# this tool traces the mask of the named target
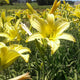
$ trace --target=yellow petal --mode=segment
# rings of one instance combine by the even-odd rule
[[[56,5],[56,8],[60,5],[61,1],[58,1]]]
[[[3,48],[1,47],[7,46],[2,42],[0,42],[0,48]]]
[[[32,15],[30,20],[32,27],[36,29],[37,31],[41,32],[42,25],[43,27],[45,23],[45,21],[43,19],[36,15]]]
[[[14,44],[12,45],[10,45],[9,48],[19,53],[19,57],[20,55],[27,63],[29,59],[29,54],[23,54],[21,53],[30,52],[31,53],[30,49],[26,47],[21,46],[23,45]]]
[[[57,49],[58,49],[60,45],[60,41],[58,40],[53,41],[51,40],[47,40],[48,42],[48,44],[51,48],[51,54],[54,54]]]
[[[64,5],[66,3],[65,0],[63,0]]]
[[[3,27],[3,25],[1,17],[0,18],[0,27]]]
[[[52,26],[51,27],[55,24],[55,19],[53,14],[49,14],[47,15],[47,19],[48,23]]]
[[[11,16],[7,16],[6,18],[8,23],[9,22],[15,18]]]
[[[12,50],[16,51],[19,55],[20,56],[27,62],[28,62],[29,58],[29,54],[23,54],[21,53],[30,52],[31,53],[30,49],[26,47],[21,46],[23,45],[14,44],[9,46],[10,50]]]
[[[23,55],[21,53],[21,57],[25,60],[26,64],[29,60],[29,54]]]
[[[1,14],[2,22],[4,22],[5,18],[5,12],[4,10]]]
[[[11,38],[8,34],[4,33],[0,33],[0,37],[4,37],[8,39],[9,40],[11,40]]]
[[[8,50],[8,48],[6,46],[0,49],[0,60],[1,58],[0,64],[1,62],[0,66],[0,70],[1,70],[8,67],[9,66],[17,59],[18,56],[19,58],[20,54],[12,50]]]
[[[16,30],[18,26],[21,20],[22,19],[18,19],[15,25]]]
[[[64,33],[60,36],[59,37],[58,39],[64,39],[69,40],[75,42],[76,42],[75,38],[71,35],[66,33]]]
[[[70,23],[68,22],[66,22],[62,23],[64,22],[61,23],[60,24],[57,29],[58,33],[57,31],[57,34],[61,34],[62,33],[69,28]],[[58,24],[59,24],[59,23],[55,23]]]
[[[13,50],[9,50],[6,54],[6,59],[5,66],[7,63],[8,66],[12,64],[20,55],[19,53]]]
[[[32,21],[34,20],[31,20],[31,24],[33,28],[34,28],[38,31],[40,32],[41,30],[40,25],[36,20]]]
[[[32,35],[25,41],[27,42],[32,41],[36,39],[40,39],[44,37],[39,33],[36,33]]]
[[[20,53],[22,53],[20,54],[27,52],[31,52],[29,48],[25,47],[23,48],[17,52]]]
[[[31,52],[29,48],[25,47],[21,46],[23,45],[14,44],[9,46],[10,49],[15,51],[19,53],[20,54],[27,52]]]
[[[4,57],[7,58],[5,56],[8,50],[9,49],[5,46],[2,46],[0,49],[0,65],[1,67],[4,63],[5,65],[6,59],[2,58]]]

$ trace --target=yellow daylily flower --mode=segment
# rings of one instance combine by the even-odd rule
[[[18,26],[20,22],[20,18],[19,21],[18,19],[16,23],[13,27],[11,24],[12,23],[5,23],[4,27],[5,25],[5,31],[4,32],[0,32],[0,36],[3,37],[7,38],[7,42],[10,41],[12,41],[16,39],[16,40],[20,40],[21,38],[19,34]]]
[[[66,21],[59,19],[61,20],[55,20],[54,15],[52,14],[47,14],[47,17],[45,21],[44,19],[39,17],[40,16],[34,15],[32,15],[31,20],[30,19],[32,27],[36,29],[38,32],[34,34],[31,34],[33,35],[29,37],[26,41],[26,42],[31,41],[37,39],[41,40],[42,38],[47,40],[48,45],[51,46],[51,54],[55,53],[55,51],[59,48],[60,44],[60,40],[58,39],[64,39],[68,40],[73,41],[75,42],[75,38],[71,35],[66,33],[62,33],[69,28],[70,22],[66,22]]]
[[[75,16],[79,18],[80,18],[80,9],[75,9],[74,13],[72,14]]]
[[[66,3],[65,0],[63,0],[64,5]]]
[[[16,11],[14,15],[18,17],[19,18],[21,18],[22,10],[20,9]]]
[[[9,22],[15,18],[12,16],[6,16],[5,12],[4,10],[1,14],[0,21],[0,28],[3,30],[5,23],[11,23]]]
[[[56,0],[55,0],[51,9],[50,14],[54,13],[57,8],[60,4],[61,1],[56,2],[58,1]]]
[[[29,3],[27,2],[26,4],[31,12],[32,13],[37,13]]]
[[[27,11],[27,16],[29,20],[31,17],[30,13],[31,14],[35,14],[39,16],[42,16],[35,10],[34,10],[32,6],[27,2],[26,4],[28,8]]]
[[[29,48],[25,47],[24,47],[21,45],[15,44],[8,46],[7,46],[2,42],[0,42],[0,70],[2,70],[8,67],[9,66],[20,56],[26,61],[24,62],[28,62],[29,58],[29,54],[24,54],[26,55],[22,54],[26,52],[31,52]]]
[[[76,5],[75,6],[76,9],[80,9],[80,4]]]
[[[12,16],[6,16],[6,14],[4,10],[1,14],[0,20],[1,19],[3,24],[7,22],[9,22],[13,19],[15,18]]]

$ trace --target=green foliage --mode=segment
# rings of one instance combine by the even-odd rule
[[[80,58],[80,54],[79,56],[80,51],[79,47],[80,41],[79,41],[76,43],[75,44],[67,41],[61,41],[63,42],[61,43],[65,45],[62,45],[61,46],[54,55],[50,55],[50,47],[47,45],[46,44],[46,40],[44,44],[44,45],[39,45],[41,44],[35,40],[35,41],[30,42],[27,44],[23,41],[22,41],[19,43],[25,45],[23,46],[28,46],[31,50],[32,52],[30,56],[30,60],[29,63],[26,64],[20,57],[12,66],[11,66],[7,69],[3,71],[1,75],[0,73],[0,80],[7,80],[13,77],[15,77],[22,74],[26,72],[30,72],[31,78],[32,76],[32,80],[78,80],[80,79],[79,75],[80,77],[80,64],[79,66]],[[79,37],[79,34],[78,34],[76,29],[74,28],[76,38],[77,37]],[[79,39],[80,38],[76,39],[79,40]],[[46,47],[44,46],[45,45],[46,45]]]
[[[2,5],[7,4],[5,0],[0,0],[0,5]]]
[[[79,37],[80,35],[77,30],[75,27],[73,30],[73,32],[69,30],[67,31],[73,34],[75,32],[76,41],[78,42],[74,43],[73,43],[66,41],[61,40],[63,41],[60,43],[64,45],[61,45],[61,46],[54,55],[50,55],[50,48],[46,43],[46,42],[45,40],[43,45],[40,45],[40,43],[36,41],[37,40],[28,43],[28,44],[23,41],[22,41],[19,43],[24,45],[22,46],[27,46],[31,49],[32,53],[30,55],[30,59],[29,63],[26,64],[20,57],[12,66],[11,66],[7,69],[3,71],[1,75],[0,73],[0,80],[7,80],[13,77],[15,77],[24,73],[28,71],[28,73],[29,71],[32,78],[32,80],[78,80],[80,79],[79,75],[80,77],[80,63],[79,65],[80,61],[80,51],[79,47],[80,49],[79,43],[80,45],[80,37]],[[71,26],[75,26],[72,22]]]

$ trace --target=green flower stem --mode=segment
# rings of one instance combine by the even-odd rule
[[[41,70],[42,68],[43,73],[43,77],[42,80],[45,80],[45,62],[44,58],[45,60],[44,56],[44,52],[43,48],[42,48],[37,40],[36,41],[35,39],[36,45],[40,53],[40,58],[41,56],[42,62],[43,64]],[[39,72],[39,77],[41,75]],[[37,79],[40,80],[40,78]],[[40,70],[40,72],[41,72],[41,71]]]

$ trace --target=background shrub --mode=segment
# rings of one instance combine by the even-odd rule
[[[53,4],[54,0],[37,0],[38,4],[41,5],[49,5]]]

